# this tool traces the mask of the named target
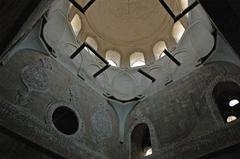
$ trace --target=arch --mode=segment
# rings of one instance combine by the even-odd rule
[[[174,23],[172,33],[172,35],[177,43],[179,42],[183,35],[185,31],[185,29],[183,25],[182,25],[180,21],[176,21],[178,22]]]
[[[131,53],[130,60],[130,66],[132,67],[136,67],[145,65],[145,61],[144,54],[141,52],[136,52],[132,54]]]
[[[118,52],[113,50],[110,50],[106,52],[106,59],[109,63],[109,64],[113,66],[118,67],[120,66],[120,61],[121,57],[119,52],[118,54]]]
[[[152,149],[151,138],[149,128],[147,124],[143,123],[136,125],[131,134],[131,159],[141,159],[152,154]]]
[[[239,118],[240,116],[240,87],[237,83],[230,81],[223,81],[225,82],[220,82],[214,87],[213,92],[213,97],[216,105],[217,105],[220,112],[224,121],[227,122],[231,122]]]
[[[180,3],[183,10],[184,10],[188,7],[189,3],[188,1],[190,0],[180,0]]]
[[[98,47],[98,45],[96,41],[93,37],[88,36],[85,41],[86,43],[90,45],[93,49],[97,51]],[[93,52],[89,49],[86,47],[84,49],[93,56],[95,56]]]
[[[71,25],[74,32],[75,36],[79,36],[78,35],[81,29],[81,25],[82,27],[80,16],[77,14],[76,13],[71,21]]]
[[[95,38],[88,36],[85,41],[85,42],[91,46],[91,47],[97,51],[98,49],[98,45],[95,39]]]
[[[166,48],[167,50],[166,43],[163,41],[159,41],[154,45],[153,50],[153,52],[156,60],[157,60],[165,55],[163,52]]]

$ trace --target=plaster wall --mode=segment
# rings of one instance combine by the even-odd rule
[[[76,77],[60,64],[52,58],[37,52],[30,50],[22,50],[12,57],[10,61],[4,66],[0,66],[0,73],[5,76],[0,76],[1,102],[1,117],[0,124],[38,145],[50,150],[66,158],[129,158],[130,150],[130,135],[134,127],[138,124],[145,123],[149,126],[154,154],[150,158],[196,158],[235,144],[240,141],[237,134],[239,127],[239,121],[229,125],[224,122],[212,97],[212,91],[214,87],[218,82],[230,80],[240,84],[239,68],[231,63],[223,62],[216,62],[202,67],[181,79],[168,85],[165,90],[160,90],[151,96],[146,98],[134,107],[128,116],[124,130],[125,132],[123,145],[120,143],[119,122],[115,111],[109,103],[100,95],[96,91],[91,89],[84,81]],[[76,134],[68,136],[63,134],[56,129],[51,121],[52,112],[59,106],[67,106],[76,112],[78,117],[80,126]],[[219,142],[222,137],[228,138]]]
[[[117,120],[114,111],[110,109],[106,101],[98,94],[86,85],[79,78],[74,76],[53,59],[49,57],[31,50],[22,50],[15,55],[6,65],[0,67],[0,74],[5,76],[0,77],[0,86],[1,92],[0,94],[2,114],[3,122],[7,125],[14,129],[20,134],[28,138],[32,138],[37,144],[44,145],[53,151],[64,155],[63,156],[67,158],[79,158],[79,156],[89,156],[93,158],[105,158],[100,153],[112,155],[113,156],[117,151],[117,143],[118,133],[114,132],[117,130]],[[79,122],[79,126],[78,131],[74,134],[69,136],[63,134],[54,127],[52,120],[52,114],[56,108],[61,106],[66,106],[72,109],[77,115]],[[23,115],[12,115],[8,118],[13,118],[14,122],[7,118],[5,120],[4,118],[8,112],[4,112],[4,105]],[[66,148],[66,150],[60,151],[55,146],[59,144],[62,148]],[[33,122],[32,125],[28,122]],[[69,148],[68,144],[72,145]],[[23,125],[27,126],[25,129]]]

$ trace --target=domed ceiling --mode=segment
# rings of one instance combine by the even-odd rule
[[[121,65],[129,66],[130,64],[129,59],[131,54],[136,53],[134,52],[142,53],[147,63],[151,62],[158,58],[154,54],[154,50],[162,50],[157,48],[156,48],[159,42],[164,42],[167,48],[174,48],[177,42],[173,35],[174,23],[172,18],[158,0],[96,0],[86,12],[85,14],[82,14],[73,6],[70,11],[70,17],[72,17],[77,13],[81,22],[81,29],[77,37],[82,41],[86,41],[103,56],[106,56],[106,52],[110,50],[113,52],[119,53],[121,57]],[[183,0],[167,0],[165,1],[174,13],[178,14],[182,12],[184,5]],[[90,0],[78,0],[77,2],[82,6],[86,5]],[[186,16],[180,20],[182,26],[186,27],[187,23]]]

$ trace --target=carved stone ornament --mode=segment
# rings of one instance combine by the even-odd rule
[[[29,91],[44,92],[46,92],[49,88],[49,80],[47,74],[44,69],[44,68],[37,65],[29,65],[25,67],[24,67],[21,74],[22,80],[24,84],[28,87]]]

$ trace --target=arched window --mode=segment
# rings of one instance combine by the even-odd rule
[[[136,67],[145,65],[145,61],[143,53],[139,52],[137,52],[133,53],[130,57],[130,66],[132,67]]]
[[[183,10],[185,10],[188,6],[189,2],[188,4],[188,0],[180,0],[181,5]]]
[[[71,25],[76,36],[78,36],[79,33],[81,29],[81,22],[80,18],[78,14],[77,15],[76,13],[71,21]]]
[[[174,24],[172,32],[172,34],[176,42],[178,43],[181,38],[182,37],[184,32],[185,32],[185,29],[182,24],[178,21]]]
[[[237,99],[233,99],[229,101],[229,106],[232,107],[233,107],[239,104],[239,100]]]
[[[239,85],[235,83],[230,81],[225,81],[227,82],[222,82],[217,84],[214,89],[213,92],[213,96],[216,104],[217,104],[221,114],[225,122],[231,122],[239,118],[240,116],[240,87]]]
[[[93,49],[97,51],[98,47],[96,40],[92,37],[88,36],[85,41],[86,41],[86,43],[90,45]],[[84,48],[92,55],[94,55],[92,51],[86,47]]]
[[[106,52],[106,59],[109,63],[109,64],[113,66],[118,67],[120,66],[120,58],[121,58],[119,53],[116,51],[110,50]]]
[[[96,40],[92,37],[88,36],[86,39],[86,43],[90,45],[93,49],[97,50],[98,48],[98,46]]]
[[[157,60],[165,55],[163,52],[166,48],[167,50],[166,45],[164,41],[160,41],[156,43],[153,48],[153,52],[156,60]]]
[[[152,148],[151,143],[150,132],[148,126],[145,124],[138,124],[134,129],[131,135],[131,159],[141,159],[152,154]]]

